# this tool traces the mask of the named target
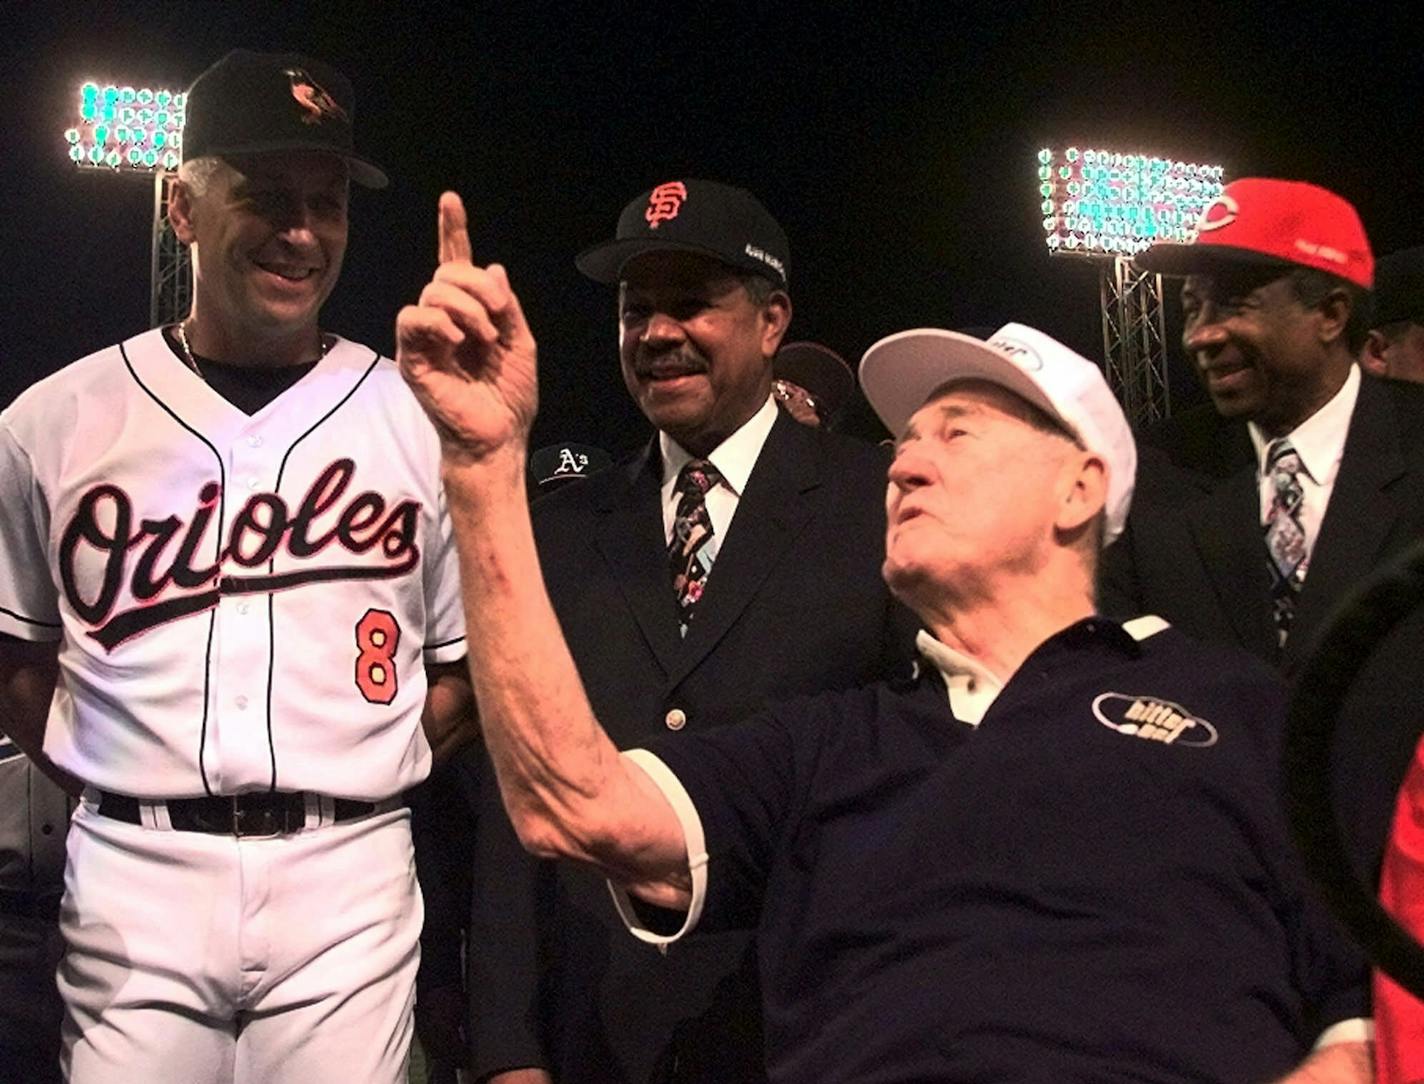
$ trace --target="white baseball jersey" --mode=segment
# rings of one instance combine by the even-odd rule
[[[340,338],[308,374],[251,417],[230,404],[183,363],[155,329],[82,359],[29,389],[0,418],[0,630],[30,640],[62,640],[60,682],[49,716],[44,749],[54,761],[94,787],[153,799],[273,788],[377,801],[405,790],[428,774],[431,753],[419,723],[426,690],[423,663],[459,660],[466,652],[456,561],[440,483],[438,437],[391,360]]]

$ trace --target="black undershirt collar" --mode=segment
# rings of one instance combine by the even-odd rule
[[[272,367],[264,364],[237,364],[211,359],[195,354],[199,374],[212,389],[234,406],[249,416],[260,410],[297,382],[315,367],[317,360],[298,364]],[[182,365],[188,367],[187,361],[171,330],[164,328],[164,340]]]

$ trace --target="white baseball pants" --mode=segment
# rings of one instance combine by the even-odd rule
[[[71,1084],[115,1084],[135,1081],[192,1084],[403,1084],[407,1068],[422,908],[415,875],[407,809],[400,809],[273,838],[237,837],[133,825],[100,815],[87,799],[77,810],[71,830],[61,924],[67,948],[57,976],[66,1008],[62,1068]]]

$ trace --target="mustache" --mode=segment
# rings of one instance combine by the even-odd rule
[[[640,348],[633,358],[632,366],[635,376],[644,379],[689,375],[705,373],[710,367],[706,359],[695,351],[683,349],[672,352],[651,352]]]

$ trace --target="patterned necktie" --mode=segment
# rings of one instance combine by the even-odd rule
[[[1283,647],[1289,632],[1297,598],[1306,572],[1307,559],[1305,534],[1300,518],[1303,491],[1299,476],[1303,467],[1300,457],[1288,439],[1273,441],[1267,450],[1266,470],[1271,486],[1271,500],[1263,530],[1269,557],[1268,566],[1271,578],[1271,597],[1279,647]]]
[[[706,508],[705,494],[722,480],[722,476],[708,460],[692,459],[681,469],[674,487],[678,498],[668,556],[679,617],[684,636],[702,596],[715,553],[709,546],[713,536],[713,527]]]

